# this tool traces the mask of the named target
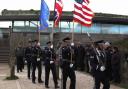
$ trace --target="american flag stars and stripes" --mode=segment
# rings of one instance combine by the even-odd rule
[[[93,11],[89,8],[88,3],[89,5],[89,0],[75,0],[74,6],[74,10],[73,17],[74,18],[73,21],[76,22],[77,22],[84,26],[90,27],[92,24],[92,19],[94,16],[94,15]]]

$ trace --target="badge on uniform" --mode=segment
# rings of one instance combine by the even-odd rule
[[[73,66],[72,62],[70,65],[70,68],[74,67]]]
[[[37,61],[40,61],[40,58],[37,58]]]

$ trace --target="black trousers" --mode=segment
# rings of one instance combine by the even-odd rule
[[[113,66],[112,68],[112,72],[113,80],[115,83],[120,83],[121,82],[120,75],[120,68],[117,64],[117,66]]]
[[[42,68],[41,61],[36,61],[36,59],[32,61],[32,82],[35,82],[36,77],[35,76],[36,66],[38,69],[38,82],[42,81],[41,76],[42,72]]]
[[[109,79],[106,75],[105,77],[105,74],[99,72],[94,76],[95,82],[95,89],[100,89],[100,83],[104,84],[103,85],[103,89],[110,89],[110,86]]]
[[[45,85],[49,85],[49,79],[50,69],[52,72],[53,78],[55,86],[59,85],[58,84],[57,80],[56,67],[54,63],[52,64],[47,63],[46,65],[45,63]]]
[[[17,58],[17,72],[19,72],[19,70],[22,71],[24,63],[23,65],[23,58],[24,57],[20,56],[15,57]]]
[[[67,89],[66,86],[67,78],[69,77],[71,81],[70,84],[70,88],[68,89],[75,89],[76,85],[76,77],[74,68],[70,68],[70,64],[68,63],[63,63],[62,70],[62,74],[63,78],[62,83],[63,81],[63,89]]]
[[[27,77],[30,78],[31,66],[31,61],[27,61]]]

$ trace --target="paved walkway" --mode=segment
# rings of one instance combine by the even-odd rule
[[[7,64],[0,64],[0,89],[46,89],[44,86],[44,84],[39,84],[36,80],[36,84],[32,84],[31,80],[27,79],[27,78],[26,74],[27,76],[26,66],[25,69],[22,71],[24,72],[16,73],[16,75],[20,77],[19,78],[18,80],[4,80],[5,78],[9,73],[9,68]],[[81,72],[76,72],[76,81],[77,79],[76,85],[76,89],[93,89],[93,81],[92,77],[86,74],[80,73]],[[48,89],[55,89],[54,86],[52,77],[50,74],[50,82],[49,84],[50,88]],[[110,89],[122,89],[124,88],[120,88],[113,85],[112,84]],[[42,79],[44,80],[44,69],[43,67]],[[67,87],[69,86],[70,82],[68,79],[67,86]],[[60,82],[59,80],[59,84],[60,86]],[[66,88],[68,89],[70,88]]]

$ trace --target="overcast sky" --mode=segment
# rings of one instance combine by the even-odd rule
[[[91,9],[95,12],[110,13],[115,14],[128,15],[128,0],[90,0],[90,5]],[[5,9],[12,10],[17,10],[21,9],[22,10],[30,10],[28,9],[40,10],[40,6],[41,0],[0,0],[0,13],[1,11],[1,10]],[[67,11],[72,11],[73,9],[73,1],[75,0],[62,0],[64,4],[64,9],[62,10]],[[51,11],[52,9],[53,11],[54,5],[54,0],[45,0],[48,5]]]

